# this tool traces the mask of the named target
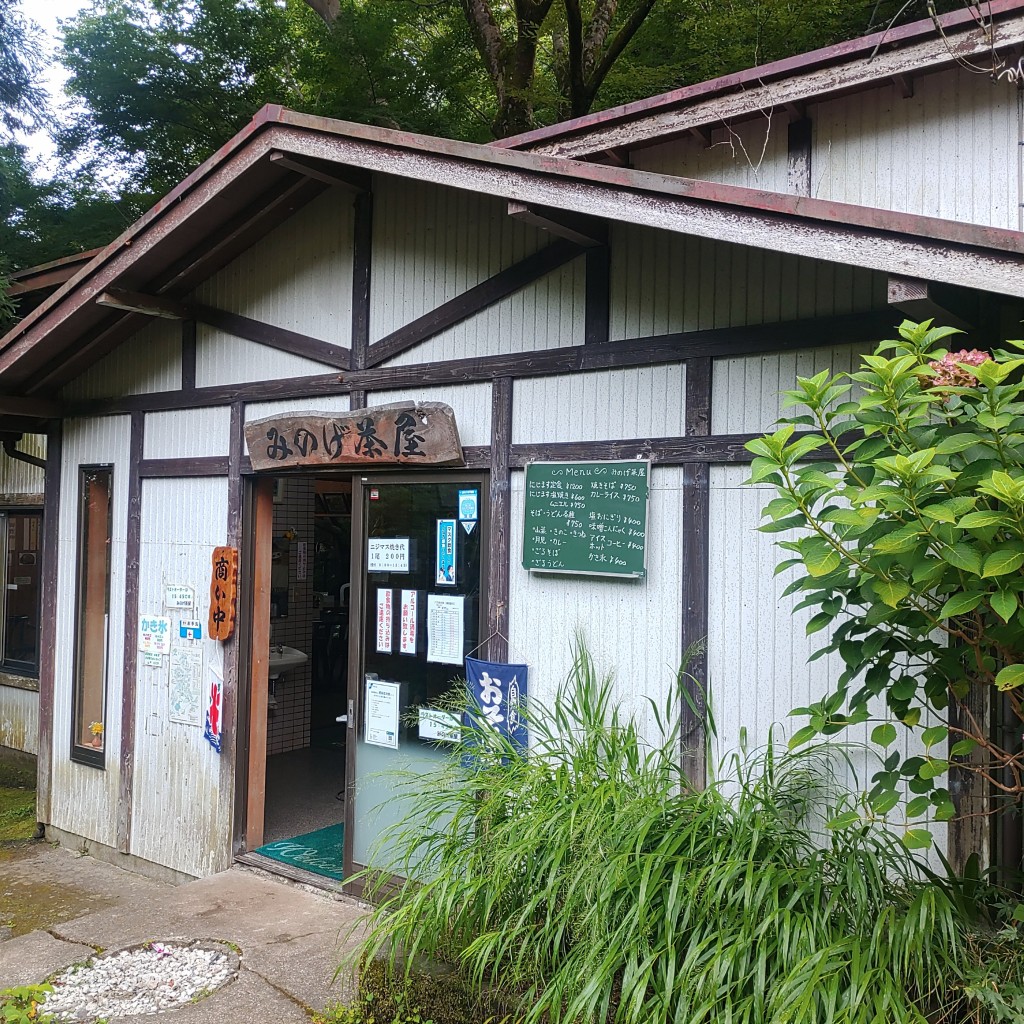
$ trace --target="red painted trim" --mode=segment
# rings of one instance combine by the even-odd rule
[[[918,42],[934,34],[936,24],[929,18],[844,42],[677,89],[668,92],[534,130],[490,143],[494,148],[529,149],[532,145],[566,137],[584,134],[590,129],[621,123],[707,98],[828,67],[832,67],[869,57],[879,45],[892,49]],[[976,16],[969,7],[940,16],[939,20],[945,32],[966,30],[976,24]],[[995,20],[1024,11],[1024,0],[990,0],[979,5],[985,9],[985,15]],[[888,77],[883,71],[879,77]]]

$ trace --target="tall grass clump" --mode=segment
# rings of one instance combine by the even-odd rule
[[[384,840],[401,858],[389,867],[412,880],[399,888],[381,877],[373,891],[377,903],[361,955],[383,962],[397,979],[427,958],[453,963],[478,991],[490,990],[517,1007],[517,1021],[652,1024],[860,1024],[1015,1019],[983,1014],[965,982],[964,966],[977,950],[965,930],[962,894],[930,877],[896,836],[872,823],[831,831],[819,824],[843,808],[824,750],[735,757],[708,788],[695,790],[680,776],[677,716],[653,710],[663,740],[645,744],[636,719],[617,707],[609,678],[600,677],[581,646],[571,673],[551,707],[532,706],[530,756],[523,758],[483,724],[468,729],[452,757],[433,776],[409,778],[415,809]]]

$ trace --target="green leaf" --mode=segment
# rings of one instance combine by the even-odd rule
[[[918,776],[922,779],[928,780],[933,779],[943,774],[948,771],[949,765],[947,761],[943,759],[930,759],[919,769]]]
[[[902,840],[905,846],[910,850],[921,850],[930,848],[932,844],[932,835],[927,829],[908,829],[903,835]]]
[[[919,796],[914,798],[907,804],[906,811],[906,817],[911,818],[918,817],[928,812],[931,807],[931,802],[928,796]]]
[[[990,596],[989,600],[993,609],[1005,623],[1008,623],[1015,613],[1018,607],[1019,601],[1015,593],[1004,591],[1000,591]]]
[[[826,576],[837,569],[841,563],[841,556],[836,550],[822,541],[807,545],[803,552],[805,565],[809,574],[816,578]]]
[[[917,726],[921,717],[921,708],[914,708],[910,710],[902,717],[902,723],[912,728]]]
[[[960,757],[969,755],[978,745],[978,741],[968,738],[957,741],[950,749],[950,755]]]
[[[835,619],[834,615],[823,612],[817,614],[811,618],[806,627],[806,635],[810,635],[821,630],[830,624]]]
[[[978,438],[974,435],[969,433],[958,433],[945,438],[937,443],[936,448],[937,453],[942,454],[954,454],[964,451],[980,442]]]
[[[873,811],[879,815],[885,815],[899,803],[900,799],[900,794],[892,789],[881,793],[870,800],[870,804]]]
[[[944,548],[941,554],[944,560],[955,567],[967,571],[979,577],[982,573],[982,557],[979,550],[965,542],[961,542],[951,547]]]
[[[876,744],[886,746],[894,742],[897,737],[897,731],[894,725],[890,723],[884,723],[875,727],[871,734],[871,741]]]
[[[995,683],[998,690],[1005,692],[1016,689],[1024,684],[1024,664],[1013,664],[1005,667],[999,671],[995,678]]]
[[[924,730],[920,736],[927,749],[946,740],[948,736],[948,729],[943,726],[935,726]]]
[[[968,513],[957,524],[958,528],[965,529],[971,529],[995,526],[1001,525],[1008,521],[1005,514],[991,510],[981,510]]]
[[[836,816],[827,823],[827,827],[831,830],[835,831],[847,828],[859,823],[861,819],[860,813],[856,811],[846,811]]]
[[[984,592],[972,591],[966,591],[954,595],[945,602],[939,614],[940,618],[949,618],[971,612],[981,603],[985,596]]]
[[[1014,571],[1024,564],[1024,551],[1001,550],[992,553],[985,559],[983,570],[981,574],[983,578],[987,578],[1005,575]]]
[[[818,734],[818,730],[812,726],[805,726],[798,730],[790,739],[787,747],[792,750],[798,747],[812,739]]]
[[[950,821],[956,814],[956,809],[954,804],[949,800],[944,800],[937,805],[934,816],[937,821]]]
[[[892,608],[896,608],[899,604],[910,592],[910,585],[900,580],[887,580],[885,581],[876,581],[873,585],[874,591],[883,602]]]

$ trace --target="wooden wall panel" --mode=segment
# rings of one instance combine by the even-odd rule
[[[8,748],[31,754],[38,753],[39,717],[39,706],[38,693],[33,690],[12,687],[0,684],[0,748]]]
[[[230,405],[196,409],[148,413],[146,416],[144,458],[190,458],[228,455],[229,448]]]

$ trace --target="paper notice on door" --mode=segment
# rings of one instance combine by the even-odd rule
[[[405,654],[415,655],[417,650],[417,636],[418,596],[416,590],[403,590],[401,592],[400,631],[400,653]]]
[[[393,592],[391,588],[377,588],[377,607],[376,652],[390,654],[392,650],[392,629],[393,611],[392,598]]]
[[[399,701],[400,683],[366,679],[364,742],[371,744],[397,750],[399,746],[398,737],[400,705]]]
[[[428,594],[428,638],[427,661],[459,665],[463,663],[464,633],[464,597],[432,594]]]
[[[457,585],[456,572],[456,546],[457,542],[456,525],[456,519],[437,519],[435,582],[436,586],[453,586]]]

